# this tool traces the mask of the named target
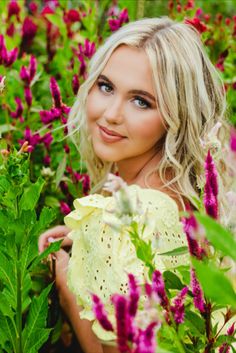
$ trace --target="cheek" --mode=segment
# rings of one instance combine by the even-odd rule
[[[91,91],[88,96],[87,100],[86,107],[87,118],[89,122],[93,121],[100,117],[104,109],[104,105],[102,100],[100,96],[97,92],[93,91]]]
[[[134,138],[139,138],[143,140],[144,138],[148,143],[148,141],[153,140],[157,141],[158,139],[162,137],[165,132],[165,128],[163,124],[160,116],[155,113],[156,114],[151,114],[141,118],[140,120],[138,116],[137,117],[136,123],[131,126],[130,125],[131,134],[132,134]]]

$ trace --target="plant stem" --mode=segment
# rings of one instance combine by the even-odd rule
[[[16,322],[17,332],[18,334],[16,338],[16,353],[22,353],[22,295],[21,297],[22,284],[21,271],[19,259],[18,258],[17,265],[17,303],[16,318]]]

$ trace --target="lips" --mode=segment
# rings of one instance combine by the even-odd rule
[[[110,130],[105,127],[99,125],[100,129],[102,130],[107,134],[111,136],[116,136],[122,138],[126,137],[124,136],[123,136],[120,134],[112,130]]]

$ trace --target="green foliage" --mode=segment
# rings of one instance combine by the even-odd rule
[[[40,178],[34,182],[30,182],[29,171],[29,159],[27,154],[14,151],[6,157],[2,158],[0,172],[0,251],[0,342],[1,352],[28,353],[36,353],[43,343],[48,339],[51,329],[47,328],[48,303],[47,297],[51,288],[51,285],[44,289],[40,295],[33,291],[33,284],[32,280],[37,272],[37,264],[51,252],[56,251],[60,248],[60,242],[54,243],[45,251],[40,256],[38,253],[38,236],[53,220],[56,214],[50,209],[44,207],[41,211],[36,209],[44,184],[44,180]]]

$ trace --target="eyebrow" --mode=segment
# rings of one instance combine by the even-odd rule
[[[137,94],[145,96],[149,98],[153,101],[156,102],[156,101],[155,97],[148,92],[147,91],[139,90],[130,90],[129,93],[133,94]],[[108,83],[114,87],[115,87],[115,86],[107,76],[103,75],[100,75],[99,74],[98,79],[103,79],[103,80],[108,82]]]

